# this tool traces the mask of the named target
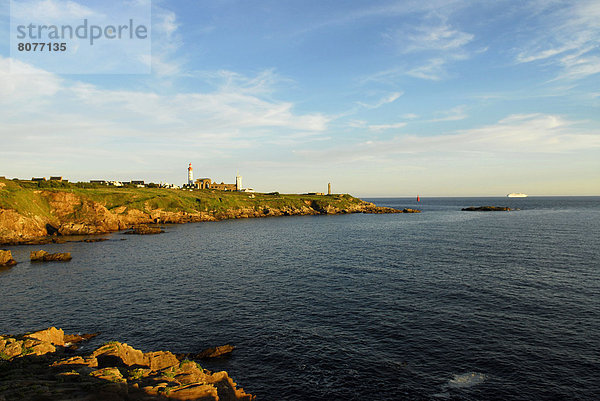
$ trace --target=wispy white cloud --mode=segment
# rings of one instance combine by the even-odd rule
[[[268,71],[256,77],[235,76],[239,86],[229,83],[206,92],[191,92],[175,94],[162,94],[151,91],[104,89],[98,86],[61,78],[55,75],[39,70],[27,75],[5,73],[2,66],[12,60],[0,56],[0,120],[4,123],[0,126],[1,158],[5,163],[17,160],[14,152],[28,150],[28,160],[47,160],[50,154],[70,160],[85,154],[91,165],[95,162],[101,164],[107,155],[123,168],[132,153],[146,159],[158,154],[202,154],[205,161],[214,160],[215,154],[228,153],[241,148],[258,150],[266,143],[275,143],[290,135],[289,143],[299,144],[321,140],[319,134],[327,129],[329,117],[318,113],[298,114],[292,102],[263,97]],[[34,69],[17,61],[17,66],[22,69]],[[160,158],[165,164],[168,159]]]
[[[446,75],[446,71],[445,67],[448,62],[448,60],[444,58],[434,58],[428,60],[423,64],[402,72],[405,74],[410,76],[427,80],[431,80],[436,81],[443,79]]]
[[[59,20],[68,21],[76,19],[80,20],[85,18],[98,17],[103,18],[104,14],[98,11],[74,1],[69,0],[65,1],[51,0],[31,0],[29,1],[16,1],[11,4],[11,16],[20,20],[53,21]]]
[[[355,24],[363,20],[378,17],[391,17],[404,16],[412,14],[420,14],[432,12],[442,13],[443,12],[449,13],[465,6],[464,0],[432,0],[428,1],[410,0],[403,0],[399,1],[391,1],[380,4],[369,4],[365,6],[353,9],[348,9],[343,7],[339,8],[339,13],[322,20],[318,20],[310,24],[295,32],[294,35],[301,35],[319,31],[328,27]]]
[[[444,22],[432,25],[427,23],[416,26],[404,27],[392,32],[385,33],[384,37],[394,41],[402,53],[407,53],[425,51],[446,51],[459,49],[471,42],[474,38],[473,34],[463,32],[453,28]]]
[[[419,115],[418,115],[414,113],[408,113],[403,115],[402,114],[402,118],[409,120],[413,120],[419,118]]]
[[[352,119],[354,120],[350,120],[347,124],[349,127],[356,128],[363,128],[367,126],[367,121],[365,120],[360,120]]]
[[[388,124],[374,125],[370,125],[368,126],[369,130],[374,131],[379,131],[392,129],[396,129],[405,127],[408,124],[404,122],[400,122],[398,123]]]
[[[183,67],[185,64],[185,59],[177,56],[177,52],[183,45],[183,38],[178,32],[180,25],[174,12],[167,10],[156,5],[153,9],[152,44],[152,55],[145,58],[144,62],[151,65],[153,73],[162,77],[169,76],[171,77],[182,73]]]
[[[393,81],[404,75],[426,80],[438,81],[448,77],[447,67],[452,63],[470,58],[471,54],[467,47],[474,40],[475,35],[458,29],[449,24],[448,17],[437,12],[432,12],[414,17],[419,23],[397,27],[383,34],[384,39],[391,43],[399,53],[406,56],[399,58],[397,67],[377,72],[367,77],[364,81]],[[482,52],[486,50],[479,49],[474,52]]]
[[[531,40],[527,41],[522,45],[516,57],[517,63],[526,63],[541,62],[557,66],[560,70],[556,78],[574,80],[600,73],[600,58],[597,54],[598,44],[600,40],[600,3],[594,0],[582,0],[580,1],[555,4],[536,2],[529,6],[535,9],[537,19],[527,32],[531,34]]]
[[[359,105],[368,109],[376,109],[386,104],[392,103],[402,96],[404,92],[395,92],[383,97],[377,101],[378,102],[372,104],[361,102],[357,102]]]
[[[466,105],[460,105],[447,110],[442,111],[435,113],[438,116],[430,120],[431,122],[454,121],[462,120],[467,118],[468,116],[466,112],[467,108]]]
[[[6,108],[16,108],[17,103],[21,108],[24,103],[36,103],[45,101],[50,97],[56,94],[62,89],[63,80],[55,75],[17,60],[0,57],[0,103]]]
[[[501,155],[512,154],[567,153],[600,148],[600,131],[577,128],[578,122],[565,119],[560,116],[547,114],[533,114],[521,115],[517,114],[508,116],[493,125],[430,136],[400,135],[388,140],[371,140],[339,148],[336,152],[337,159],[341,161],[372,160],[384,158],[392,158],[402,154],[415,154],[430,155],[441,154],[450,155],[458,159],[464,158],[466,154],[480,154]],[[321,150],[303,150],[303,155],[308,158],[319,158],[323,156]]]

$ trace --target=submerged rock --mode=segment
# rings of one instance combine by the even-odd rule
[[[30,260],[33,262],[40,262],[61,261],[70,261],[72,258],[71,253],[55,253],[51,254],[45,251],[41,250],[39,251],[32,251],[30,254]]]
[[[140,225],[138,226],[134,227],[130,230],[123,233],[125,234],[132,235],[151,235],[164,233],[164,231],[159,227],[153,227],[145,225]]]
[[[471,206],[472,207],[463,208],[462,211],[511,211],[514,210],[507,207],[489,206],[481,206],[477,207]]]
[[[7,250],[0,250],[0,267],[8,267],[13,266],[17,264],[17,262],[13,259],[11,251]]]
[[[51,328],[22,336],[0,336],[0,365],[2,373],[0,377],[0,399],[45,400],[63,399],[84,400],[195,400],[214,401],[255,400],[254,396],[246,393],[224,372],[213,373],[204,369],[194,361],[185,360],[180,362],[172,353],[165,351],[143,353],[124,343],[112,342],[103,345],[90,354],[84,354],[68,357],[64,355],[65,348],[71,342],[93,337],[95,335],[65,335],[62,329]]]
[[[206,359],[220,357],[230,354],[235,348],[234,346],[227,344],[226,345],[214,347],[215,348],[209,348],[204,350],[200,353],[196,355],[196,359]]]
[[[108,239],[106,238],[95,238],[93,239],[85,239],[80,241],[80,242],[91,243],[101,242],[108,241]]]
[[[204,350],[199,353],[193,354],[195,353],[176,354],[176,356],[179,360],[190,359],[208,359],[221,357],[228,356],[232,353],[235,348],[236,347],[232,345],[226,344],[226,345],[208,348]]]

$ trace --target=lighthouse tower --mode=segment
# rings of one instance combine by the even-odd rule
[[[240,173],[236,174],[236,190],[238,191],[242,191],[242,176],[241,176],[238,174]]]
[[[192,165],[193,164],[189,163],[188,172],[188,185],[192,186],[193,184],[193,170]]]

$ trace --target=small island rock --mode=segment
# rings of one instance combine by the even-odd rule
[[[0,250],[0,267],[8,267],[13,266],[17,264],[17,262],[13,259],[11,251],[5,250]]]
[[[124,232],[124,234],[131,235],[151,235],[164,233],[164,231],[159,227],[153,227],[146,225],[139,225],[132,228],[128,231]]]
[[[483,212],[492,211],[511,211],[514,210],[507,207],[489,206],[481,206],[477,207],[471,206],[472,207],[463,208],[462,211],[485,211]]]
[[[33,262],[40,262],[61,261],[70,261],[72,258],[71,253],[55,253],[51,254],[45,251],[41,250],[39,251],[32,251],[30,254],[30,260]]]

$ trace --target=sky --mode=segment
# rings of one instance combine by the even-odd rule
[[[188,162],[193,164],[195,178],[207,177],[233,184],[238,170],[246,187],[284,193],[325,192],[330,182],[333,192],[363,196],[503,196],[513,191],[534,195],[600,195],[600,3],[596,0],[559,1],[549,0],[483,2],[472,0],[391,1],[324,0],[188,0],[152,1],[150,74],[69,74],[53,72],[44,66],[10,57],[10,1],[0,0],[0,176],[26,178],[58,175],[74,181],[99,179],[186,183]],[[64,13],[89,6],[85,0],[27,0]]]

